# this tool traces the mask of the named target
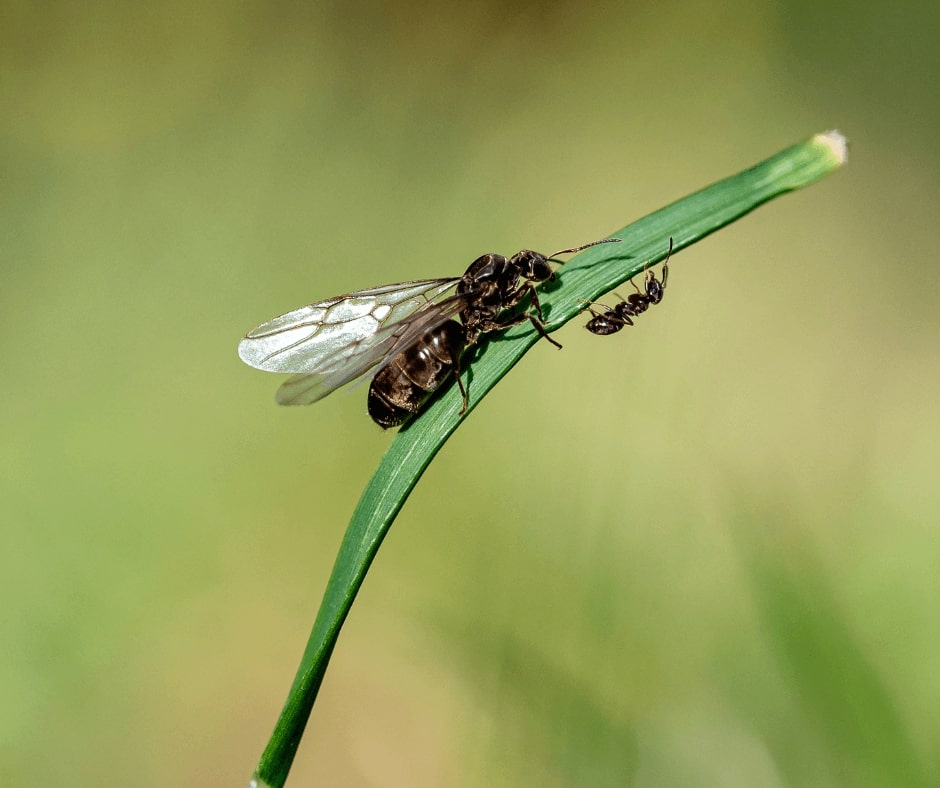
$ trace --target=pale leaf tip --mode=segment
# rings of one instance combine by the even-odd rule
[[[831,130],[813,136],[813,141],[827,147],[839,166],[843,165],[847,162],[848,152],[848,145],[846,137],[837,130]]]

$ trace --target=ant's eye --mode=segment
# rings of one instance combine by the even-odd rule
[[[541,259],[536,266],[533,278],[539,280],[545,280],[553,278],[554,272],[548,263],[543,259]]]

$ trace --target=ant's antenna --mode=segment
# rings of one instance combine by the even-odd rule
[[[669,237],[669,246],[666,257],[663,263],[665,265],[667,264],[671,256],[673,249],[674,241],[673,237]]]
[[[615,238],[605,238],[572,248],[561,250],[554,253],[547,258],[547,260],[553,260],[556,256],[576,253],[593,246],[606,243],[621,242],[621,239]],[[556,262],[563,263],[563,261],[554,260]]]
[[[666,257],[663,261],[664,281],[668,271],[668,262],[671,256],[673,249],[673,237],[669,237],[669,246]],[[648,259],[644,266],[644,274],[647,274],[647,280],[649,277],[647,270],[652,262]],[[639,291],[631,278],[630,283]]]
[[[668,276],[668,263],[672,253],[673,249],[673,237],[670,237],[669,242],[669,247],[666,258],[663,262],[663,274],[662,285],[665,286],[666,280]]]

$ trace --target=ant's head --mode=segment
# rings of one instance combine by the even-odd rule
[[[550,280],[554,278],[554,272],[548,262],[548,258],[537,252],[530,250],[521,250],[510,259],[509,264],[517,269],[521,277],[528,280],[541,282]]]
[[[646,300],[652,304],[657,304],[662,300],[664,293],[664,283],[657,279],[654,272],[650,271],[647,275],[645,285],[645,292]]]
[[[667,255],[663,263],[662,274],[662,281],[658,280],[653,271],[647,271],[645,285],[646,295],[651,304],[657,304],[662,300],[668,274],[668,264],[673,248],[673,238],[670,236]]]
[[[554,272],[548,263],[555,262],[560,264],[564,261],[555,260],[556,256],[576,253],[593,246],[604,243],[621,242],[616,238],[609,238],[599,240],[573,248],[558,251],[547,257],[537,252],[530,250],[522,250],[512,257],[509,262],[516,267],[520,275],[528,280],[542,282],[554,279]]]

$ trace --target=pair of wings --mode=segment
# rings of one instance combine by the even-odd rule
[[[306,405],[319,400],[377,366],[383,365],[425,333],[461,312],[472,293],[448,295],[459,279],[453,278],[420,280],[369,288],[302,307],[263,323],[248,333],[238,345],[239,356],[246,364],[265,371],[295,373],[277,391],[277,403],[284,405]]]

